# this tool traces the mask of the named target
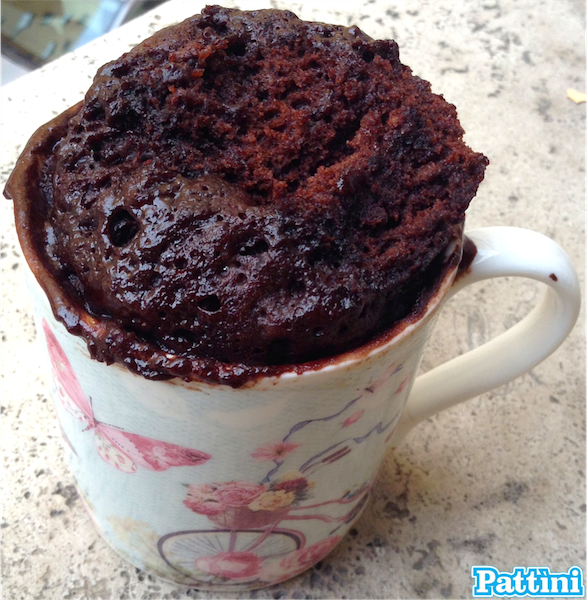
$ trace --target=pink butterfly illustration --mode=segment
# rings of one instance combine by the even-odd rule
[[[52,366],[54,379],[61,402],[66,411],[85,424],[84,431],[93,430],[98,453],[103,460],[123,472],[133,473],[140,467],[155,471],[162,471],[175,466],[191,466],[203,464],[212,457],[209,454],[136,434],[129,433],[118,428],[98,421],[94,417],[92,407],[80,385],[68,359],[47,322],[42,320]]]

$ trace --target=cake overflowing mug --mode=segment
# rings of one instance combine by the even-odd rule
[[[178,380],[149,381],[116,364],[107,365],[91,358],[84,340],[71,334],[54,317],[46,295],[37,281],[48,281],[42,263],[36,258],[26,220],[17,202],[17,229],[32,274],[30,282],[38,330],[46,343],[51,366],[56,409],[79,494],[100,533],[117,552],[138,567],[166,579],[203,589],[236,591],[266,586],[292,578],[328,555],[356,520],[367,502],[383,458],[420,421],[449,406],[503,384],[526,372],[553,352],[569,333],[578,317],[580,298],[577,276],[565,252],[555,242],[538,233],[518,228],[495,227],[468,232],[478,252],[468,268],[459,270],[461,240],[457,238],[447,251],[447,272],[424,311],[359,349],[317,362],[305,371],[293,368],[277,376],[257,378],[240,387]],[[447,298],[470,283],[503,275],[532,278],[548,285],[542,301],[517,325],[483,346],[454,359],[416,379],[420,359],[438,313]],[[80,316],[85,327],[96,327],[96,321],[87,313]]]

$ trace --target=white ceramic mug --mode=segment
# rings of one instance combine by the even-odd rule
[[[114,549],[133,564],[169,580],[203,589],[240,590],[270,585],[295,576],[326,556],[356,520],[367,500],[385,453],[397,444],[415,424],[442,409],[510,381],[546,358],[566,338],[577,318],[581,299],[577,276],[566,254],[556,243],[538,233],[516,228],[496,227],[469,232],[478,252],[469,269],[457,277],[457,267],[450,269],[422,316],[380,339],[301,374],[287,372],[278,377],[264,377],[240,388],[181,380],[149,381],[116,364],[109,366],[91,359],[83,339],[71,335],[54,318],[46,296],[32,276],[31,286],[38,329],[45,336],[51,360],[57,411],[79,492],[100,532]],[[548,285],[543,301],[521,322],[492,341],[415,379],[422,352],[443,302],[465,285],[484,279],[509,275],[533,278]]]

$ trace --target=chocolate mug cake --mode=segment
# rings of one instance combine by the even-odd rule
[[[101,67],[83,101],[40,129],[30,141],[6,187],[6,195],[14,200],[21,244],[58,317],[70,332],[85,338],[92,356],[107,363],[117,362],[150,379],[177,377],[238,385],[260,375],[273,374],[359,347],[420,310],[445,272],[444,256],[483,177],[488,159],[466,147],[455,109],[401,63],[396,42],[373,40],[358,29],[302,21],[290,12],[273,10],[246,12],[213,6],[178,25],[162,30],[117,60]]]
[[[288,12],[247,13],[214,7],[154,37],[100,70],[85,100],[39,130],[27,146],[7,187],[15,205],[19,238],[33,277],[29,279],[34,320],[50,361],[50,385],[66,455],[79,498],[106,542],[140,571],[198,589],[236,592],[285,582],[322,561],[342,541],[361,516],[375,487],[390,454],[415,424],[456,403],[510,381],[548,356],[567,336],[579,313],[580,295],[576,274],[561,248],[543,235],[523,229],[495,227],[469,232],[479,254],[453,286],[471,256],[461,254],[463,215],[483,176],[486,159],[466,148],[454,109],[399,62],[396,43],[372,41],[356,29],[301,22]],[[486,344],[416,378],[427,341],[448,295],[473,282],[506,275],[529,277],[549,286],[542,302],[516,326]],[[450,436],[462,419],[447,417],[435,430]],[[81,563],[94,570],[92,553],[87,551]],[[36,355],[24,362],[36,368]],[[70,560],[69,572],[82,565]]]

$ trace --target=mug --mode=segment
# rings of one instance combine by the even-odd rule
[[[413,426],[442,409],[506,383],[541,362],[567,337],[578,316],[580,301],[578,278],[566,254],[556,243],[540,234],[519,228],[493,227],[467,233],[478,251],[467,270],[459,270],[460,240],[449,248],[446,275],[417,318],[408,319],[365,346],[303,369],[257,379],[239,388],[180,379],[149,381],[116,364],[107,365],[90,358],[85,341],[72,335],[54,317],[48,299],[33,275],[30,284],[37,327],[46,342],[52,371],[55,405],[72,471],[80,496],[100,533],[115,550],[135,566],[174,582],[208,590],[238,591],[271,585],[295,576],[319,561],[337,544],[360,515],[367,502],[385,453],[396,447]],[[548,285],[542,300],[527,317],[497,338],[416,378],[423,350],[441,307],[448,298],[470,283],[499,276],[529,277]],[[28,261],[33,272],[43,268],[38,261]]]

